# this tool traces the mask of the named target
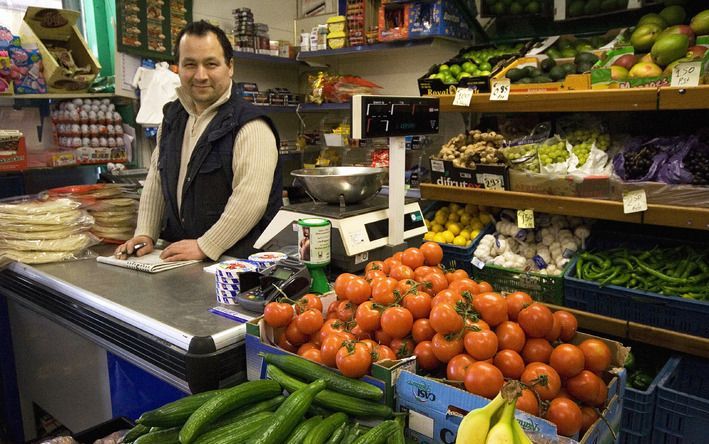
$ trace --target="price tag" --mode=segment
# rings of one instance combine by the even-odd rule
[[[561,21],[566,19],[566,0],[554,0],[554,21]]]
[[[623,193],[623,205],[624,213],[626,214],[645,211],[647,210],[647,205],[646,194],[644,190],[640,189],[626,192]]]
[[[472,265],[478,268],[478,269],[482,269],[485,267],[485,263],[481,260],[476,257],[472,257],[474,258],[471,260]]]
[[[642,4],[641,0],[628,0],[627,9],[636,9],[641,8]]]
[[[477,179],[478,183],[482,183],[485,189],[500,190],[504,190],[504,181],[503,176],[499,175],[491,174],[485,174],[477,174]]]
[[[517,210],[517,226],[520,228],[535,228],[534,219],[534,212],[531,208],[526,210]]]
[[[501,79],[492,79],[490,98],[490,101],[507,101],[509,96],[510,90],[510,80],[507,78],[503,78]]]
[[[673,68],[671,78],[671,86],[676,87],[698,86],[701,72],[701,68],[702,62],[700,61],[695,62],[679,63]]]
[[[468,107],[471,101],[473,93],[473,89],[469,88],[460,88],[456,90],[455,97],[453,103],[454,106],[459,106]]]

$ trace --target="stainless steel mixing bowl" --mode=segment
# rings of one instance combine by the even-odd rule
[[[383,168],[363,167],[320,167],[316,168],[295,170],[290,173],[300,180],[306,189],[315,199],[330,203],[340,203],[340,195],[344,196],[345,203],[350,204],[359,202],[375,194],[381,189],[387,170]]]

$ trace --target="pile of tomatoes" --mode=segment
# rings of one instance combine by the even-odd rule
[[[264,310],[265,321],[275,329],[277,344],[284,349],[325,365],[338,368],[345,376],[358,378],[368,373],[373,362],[415,356],[419,370],[462,383],[469,392],[490,398],[496,396],[506,379],[517,379],[528,385],[517,402],[517,408],[556,423],[559,434],[571,436],[586,429],[598,419],[597,409],[606,402],[607,386],[601,377],[611,364],[611,351],[605,343],[596,339],[588,339],[577,345],[566,343],[576,335],[577,321],[571,313],[563,311],[552,312],[522,291],[501,296],[486,282],[473,281],[464,270],[446,270],[440,266],[444,254],[438,243],[426,242],[419,248],[409,248],[383,261],[372,261],[366,265],[364,277],[348,273],[340,274],[333,285],[337,298],[324,313],[319,296],[308,294],[294,304],[272,301]]]

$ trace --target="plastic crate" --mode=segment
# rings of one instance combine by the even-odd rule
[[[125,417],[117,417],[80,432],[73,435],[74,440],[82,444],[92,444],[97,440],[99,440],[117,431],[130,429],[135,426],[132,421]]]
[[[707,434],[709,427],[709,377],[709,361],[690,357],[683,357],[674,361],[672,367],[668,373],[663,376],[658,385],[657,400],[652,437],[652,443],[682,443],[686,444],[695,443],[706,443],[708,439]]]
[[[558,276],[553,276],[545,275],[534,272],[513,270],[493,265],[486,265],[481,269],[471,266],[470,275],[477,281],[486,281],[491,284],[495,291],[503,291],[507,292],[522,291],[526,292],[535,300],[560,305],[564,303],[564,273]]]
[[[651,385],[644,391],[627,386],[624,393],[624,397],[622,409],[622,416],[619,440],[621,444],[640,444],[649,442],[653,429],[653,424],[657,394],[657,387],[661,379],[669,374],[676,366],[676,361],[679,359],[675,357],[667,360],[665,364],[655,377]]]

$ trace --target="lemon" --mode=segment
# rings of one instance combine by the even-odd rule
[[[424,222],[426,227],[430,230],[431,228],[431,221],[427,219],[424,218]]]
[[[448,221],[451,222],[458,222],[459,220],[459,215],[456,213],[450,213],[448,217]]]
[[[439,233],[443,231],[444,231],[445,228],[441,224],[437,223],[433,223],[431,229],[434,233]]]
[[[441,233],[443,236],[445,240],[445,242],[450,243],[454,241],[455,236],[451,231],[447,230]]]
[[[446,239],[443,233],[436,233],[433,238],[433,241],[441,243],[446,243]]]
[[[469,230],[465,230],[464,228],[459,234],[460,236],[465,238],[466,241],[471,239],[471,234]]]
[[[466,212],[467,212],[472,215],[476,215],[479,212],[477,206],[473,204],[466,204],[465,207]]]
[[[471,240],[469,240],[465,245],[466,247],[470,247],[472,245],[473,241]]]
[[[479,218],[483,225],[490,223],[492,220],[492,216],[488,213],[480,213]]]
[[[475,239],[480,234],[480,230],[478,229],[474,229],[470,234],[470,239]]]
[[[463,226],[467,226],[470,222],[472,218],[468,213],[463,213],[465,214],[460,215],[460,219],[459,221]]]
[[[461,209],[461,205],[457,203],[450,203],[449,206],[448,206],[451,211],[452,212],[456,211],[460,209]]]
[[[423,237],[425,241],[434,241],[434,240],[436,233],[432,231],[429,231],[425,233]]]
[[[482,229],[484,225],[478,220],[472,221],[470,225],[473,230],[480,230]]]
[[[447,230],[457,236],[461,232],[461,228],[459,224],[455,222],[450,222],[450,223],[446,225]]]
[[[458,235],[460,236],[456,236],[453,241],[453,244],[457,246],[465,246],[468,241],[462,236]]]
[[[448,214],[442,213],[436,213],[435,217],[434,218],[434,222],[438,224],[442,225],[446,223],[448,219]]]
[[[444,214],[447,216],[450,212],[449,208],[445,207],[442,207],[436,211],[436,214]]]

